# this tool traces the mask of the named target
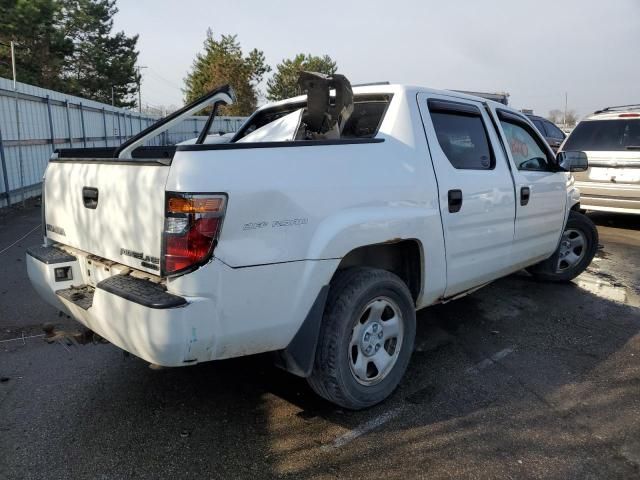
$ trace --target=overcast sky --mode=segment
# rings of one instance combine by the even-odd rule
[[[533,108],[537,114],[547,115],[550,109],[564,107],[564,94],[568,92],[569,108],[583,115],[603,106],[640,102],[640,0],[490,0],[478,1],[446,0],[342,1],[326,0],[313,7],[313,2],[290,1],[142,0],[119,0],[115,28],[139,36],[140,64],[150,68],[143,70],[143,104],[164,105],[181,105],[183,98],[180,88],[196,53],[200,51],[208,26],[217,34],[236,34],[244,50],[261,49],[272,67],[282,60],[298,53],[327,54],[337,61],[339,70],[354,83],[383,80],[439,88],[510,92],[510,105],[519,108]]]

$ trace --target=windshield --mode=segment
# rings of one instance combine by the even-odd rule
[[[583,121],[572,132],[564,145],[563,150],[567,151],[571,150],[582,151],[620,151],[640,149],[640,119],[632,120],[601,120]]]

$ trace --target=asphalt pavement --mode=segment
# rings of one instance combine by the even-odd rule
[[[39,242],[40,208],[31,204],[27,208],[0,212],[0,479],[45,479],[374,478],[520,478],[579,479],[640,478],[640,215],[591,214],[598,225],[602,247],[589,270],[571,283],[559,285],[534,282],[525,272],[512,275],[459,300],[419,311],[415,354],[403,383],[388,401],[364,412],[344,411],[316,397],[302,380],[272,367],[266,355],[173,369],[151,370],[146,363],[108,344],[71,347],[63,344],[47,345],[39,335],[44,322],[56,322],[60,328],[73,329],[78,326],[41,301],[28,283],[24,262],[25,248]]]

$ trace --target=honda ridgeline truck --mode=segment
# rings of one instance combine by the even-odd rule
[[[521,269],[548,281],[569,281],[583,271],[592,260],[599,240],[593,224],[579,212],[579,195],[570,173],[588,168],[583,152],[554,153],[526,116],[499,103],[459,93],[410,86],[381,84],[352,87],[344,77],[304,73],[300,78],[305,95],[260,107],[233,137],[212,142],[209,131],[218,106],[234,102],[234,93],[228,86],[217,89],[115,148],[62,149],[53,154],[46,171],[43,192],[44,243],[27,251],[27,269],[33,286],[46,301],[119,347],[153,364],[174,367],[271,351],[280,367],[305,378],[319,395],[351,410],[370,406],[384,400],[400,382],[412,353],[417,309],[455,299]],[[151,138],[208,105],[212,113],[197,140],[176,146],[147,146]]]

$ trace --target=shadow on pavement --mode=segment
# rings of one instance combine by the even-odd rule
[[[631,214],[615,213],[590,211],[588,215],[596,225],[631,230],[640,230],[640,214]]]
[[[640,389],[640,309],[590,292],[574,284],[538,284],[524,273],[500,280],[468,297],[419,312],[416,350],[404,381],[388,402],[363,412],[346,412],[314,396],[305,381],[272,367],[267,355],[154,372],[138,359],[125,360],[113,346],[84,347],[70,355],[59,347],[37,346],[0,352],[1,366],[25,376],[0,385],[7,395],[0,395],[0,477],[15,478],[361,478],[472,477],[495,478],[633,478],[640,475],[640,426],[638,400]],[[395,408],[400,413],[383,427],[338,449],[331,446],[338,436]],[[593,218],[599,225],[611,221],[618,228],[639,229],[636,217],[604,215]]]

